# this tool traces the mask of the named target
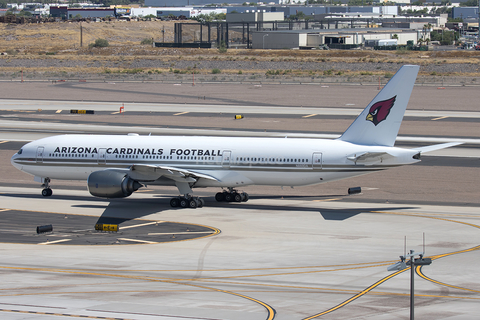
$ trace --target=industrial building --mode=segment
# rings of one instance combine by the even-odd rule
[[[413,41],[413,43],[417,43],[419,39],[427,35],[419,31],[406,29],[366,28],[360,29],[337,29],[293,30],[271,31],[263,31],[253,32],[252,37],[252,49],[302,49],[315,48],[325,44],[328,46],[341,45],[345,48],[361,46],[380,40],[389,40],[396,39],[397,45],[406,45],[408,41]]]
[[[242,13],[227,13],[226,18],[227,23],[236,23],[243,22],[248,23],[266,21],[284,21],[284,16],[283,12],[275,12],[255,11],[250,12]]]
[[[172,15],[177,17],[182,16],[189,18],[197,16],[203,14],[207,15],[213,12],[216,14],[223,13],[227,14],[227,10],[225,8],[205,7],[140,7],[138,8],[132,8],[131,12],[131,16],[138,17],[143,17],[147,16],[152,15],[159,18],[166,17]]]
[[[76,17],[85,18],[98,18],[115,17],[115,8],[73,8],[65,6],[50,6],[50,16],[65,19],[71,19]]]
[[[455,18],[468,19],[468,18],[472,19],[476,19],[478,22],[479,16],[479,7],[453,7],[452,10],[452,17]]]

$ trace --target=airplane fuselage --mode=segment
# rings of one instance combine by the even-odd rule
[[[64,135],[37,140],[24,146],[20,154],[16,154],[12,159],[12,164],[19,169],[38,177],[48,177],[52,179],[85,180],[93,172],[106,169],[129,170],[132,165],[141,165],[179,168],[198,173],[213,176],[217,179],[198,179],[192,187],[237,187],[249,185],[263,185],[296,186],[311,185],[346,178],[406,164],[417,162],[413,157],[417,151],[392,147],[358,145],[338,140],[279,138],[216,137],[112,135]],[[351,160],[358,155],[370,152],[389,154],[364,161]],[[161,177],[147,184],[174,185],[172,180]],[[140,177],[138,181],[148,182]]]

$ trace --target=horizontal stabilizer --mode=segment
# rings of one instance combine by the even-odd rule
[[[416,150],[422,153],[425,153],[438,150],[455,146],[463,144],[463,142],[450,142],[448,143],[438,144],[434,145],[416,148],[412,149],[415,150]]]

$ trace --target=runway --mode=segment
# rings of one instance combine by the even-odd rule
[[[231,117],[239,106],[230,106],[226,115],[224,107],[145,104],[144,109],[125,114],[111,114],[119,110],[102,102],[89,102],[96,115],[71,115],[65,111],[58,113],[58,101],[0,101],[0,317],[3,319],[408,319],[410,271],[388,272],[387,267],[398,261],[404,250],[422,251],[424,234],[426,255],[434,260],[432,264],[415,270],[415,315],[422,319],[476,319],[480,300],[480,192],[478,191],[478,177],[480,178],[478,112],[469,107],[455,113],[454,106],[429,108],[429,113],[406,114],[398,144],[407,147],[464,139],[466,143],[443,153],[425,156],[420,164],[317,186],[290,189],[277,187],[245,187],[251,196],[249,203],[217,203],[212,196],[219,190],[209,188],[198,190],[207,206],[197,209],[171,209],[168,199],[178,191],[171,188],[146,188],[128,198],[109,201],[92,197],[86,190],[85,182],[53,181],[54,197],[42,198],[39,187],[30,176],[11,168],[9,158],[24,142],[53,134],[80,132],[125,134],[134,130],[142,134],[196,134],[270,136],[279,137],[283,135],[332,138],[339,135],[355,116],[355,107],[296,110],[297,108],[249,108],[247,104],[240,109],[248,116],[238,122]],[[96,232],[94,226],[98,222],[119,223],[119,232]],[[53,233],[36,235],[35,229],[40,224],[53,224]],[[347,187],[362,186],[362,195],[347,196]],[[79,102],[65,103],[61,110],[80,108]],[[232,100],[241,100],[232,92]],[[414,106],[420,104],[412,97]]]

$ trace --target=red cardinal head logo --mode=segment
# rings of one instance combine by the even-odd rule
[[[396,98],[396,96],[393,97],[387,100],[381,101],[376,103],[370,108],[369,113],[366,118],[366,120],[371,121],[376,126],[381,122],[386,119],[390,112],[390,110],[393,106],[395,102]]]

